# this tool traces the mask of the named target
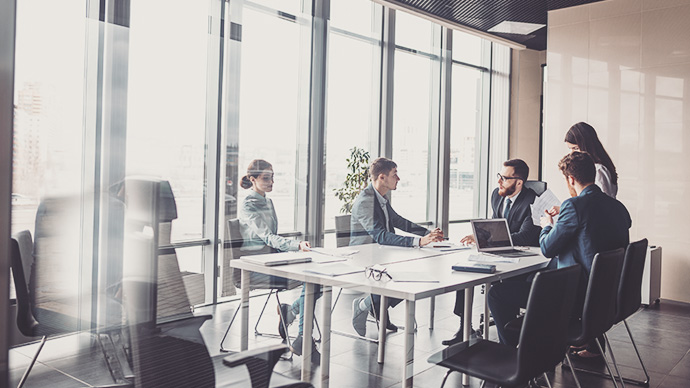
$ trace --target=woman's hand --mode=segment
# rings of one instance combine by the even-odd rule
[[[307,241],[301,241],[299,244],[299,250],[302,251],[310,251],[311,246],[309,242]]]

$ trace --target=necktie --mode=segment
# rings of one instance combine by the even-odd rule
[[[508,219],[509,212],[511,208],[511,199],[509,198],[507,199],[506,200],[506,205],[504,211],[504,218]]]

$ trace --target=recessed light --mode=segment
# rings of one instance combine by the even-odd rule
[[[545,24],[540,24],[520,22],[508,21],[504,21],[488,30],[489,32],[500,33],[518,34],[523,35],[527,35],[545,26]]]

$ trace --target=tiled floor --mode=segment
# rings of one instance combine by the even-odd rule
[[[679,388],[690,388],[690,305],[663,300],[659,305],[640,311],[628,321],[651,377],[650,387]],[[80,334],[48,341],[25,387],[75,387],[113,384],[100,348],[89,334]],[[400,387],[403,336],[393,333],[388,339],[386,350],[386,361],[382,366],[376,362],[376,344],[339,335],[332,335],[330,374],[330,386],[338,388],[386,387]],[[429,355],[441,349],[441,340],[449,337],[457,330],[458,320],[451,312],[455,295],[445,295],[436,300],[435,327],[429,330],[429,301],[425,300],[418,303],[417,310],[418,327],[415,339],[414,385],[421,387],[439,387],[446,370],[425,362]],[[203,324],[201,331],[211,356],[223,357],[218,344],[238,303],[232,302],[197,309],[197,313],[212,314],[215,318]],[[641,379],[643,374],[624,328],[620,326],[613,329],[609,335],[624,376]],[[10,350],[11,386],[16,386],[36,344]],[[332,318],[334,329],[353,332],[350,322],[350,303],[356,295],[343,293]],[[296,356],[290,361],[279,361],[276,367],[277,372],[296,379],[300,376],[301,358]],[[259,330],[276,333],[277,317],[274,299],[269,302]],[[549,376],[554,387],[576,387],[569,371],[558,367]],[[583,387],[611,387],[611,381],[580,373],[579,377]],[[219,364],[216,368],[216,381],[219,386],[233,379],[235,372]],[[224,347],[231,349],[239,349],[239,321],[231,329]],[[256,322],[265,298],[257,297],[251,300],[251,325]],[[250,347],[279,343],[280,339],[250,335]],[[394,323],[402,323],[404,306],[391,309],[391,318]],[[460,374],[452,373],[445,387],[460,387]],[[475,323],[482,308],[482,296],[477,293],[475,307]],[[281,294],[282,302],[291,301],[298,295],[297,290]],[[370,322],[368,336],[376,338],[376,325]],[[318,386],[318,374],[321,370],[315,367],[314,384]],[[472,378],[470,387],[479,387],[481,382]],[[294,336],[297,330],[296,323],[289,329]],[[493,327],[490,336],[495,339],[496,333]]]

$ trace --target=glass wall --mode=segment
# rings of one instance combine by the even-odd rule
[[[122,283],[135,270],[151,270],[131,263],[132,241],[124,241],[129,232],[144,242],[159,237],[154,250],[158,302],[174,314],[188,314],[194,305],[216,303],[219,297],[235,295],[224,222],[238,217],[238,210],[248,193],[238,185],[252,159],[264,159],[272,164],[275,175],[271,197],[278,222],[278,234],[300,240],[309,232],[323,238],[326,246],[334,246],[334,220],[343,205],[333,194],[347,176],[346,160],[354,146],[366,150],[374,158],[385,155],[397,162],[401,181],[393,197],[394,208],[407,219],[432,226],[450,219],[449,236],[455,240],[467,233],[467,219],[480,217],[487,186],[493,183],[487,168],[491,62],[492,43],[455,31],[448,47],[440,39],[448,31],[439,24],[365,0],[328,0],[328,21],[312,15],[311,2],[276,0],[190,2],[153,0],[109,9],[104,2],[61,2],[34,0],[17,2],[17,20],[12,210],[12,233],[29,230],[34,236],[36,257],[40,263],[37,298],[51,307],[68,331],[99,330],[122,321]],[[154,196],[149,183],[161,181],[160,203],[138,201],[133,192]],[[308,190],[310,171],[324,171],[322,192]],[[440,144],[450,144],[450,161],[439,166]],[[449,191],[448,205],[437,203],[438,191],[446,185]],[[451,69],[442,72],[443,52],[451,54]],[[323,221],[321,230],[309,231],[314,219]],[[326,56],[313,52],[325,40]],[[450,109],[450,121],[440,120],[440,113]],[[149,219],[137,219],[133,211],[142,210]],[[440,88],[448,81],[451,89]]]
[[[82,284],[82,273],[91,270],[90,256],[82,254],[84,241],[91,241],[95,235],[86,216],[89,212],[89,199],[93,198],[89,176],[93,174],[93,161],[85,150],[86,145],[83,120],[85,59],[86,9],[84,2],[71,2],[64,4],[51,1],[32,1],[17,3],[15,82],[12,206],[12,234],[28,230],[36,244],[33,298],[40,311],[36,312],[38,318],[56,320],[64,332],[91,328],[91,291],[87,284]]]

